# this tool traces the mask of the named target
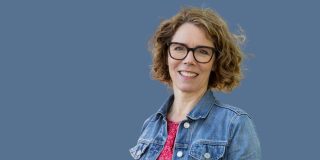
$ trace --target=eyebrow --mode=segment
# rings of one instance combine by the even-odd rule
[[[212,46],[211,46],[197,45],[193,48],[205,47],[206,48],[216,48]],[[190,48],[187,44],[179,42],[172,41],[171,43],[181,44],[182,45],[186,46]]]

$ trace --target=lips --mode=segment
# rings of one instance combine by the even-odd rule
[[[185,77],[192,78],[193,78],[199,75],[199,74],[194,72],[188,71],[178,71],[180,75]]]

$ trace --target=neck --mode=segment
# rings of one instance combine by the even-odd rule
[[[175,122],[179,122],[185,119],[186,119],[187,114],[192,110],[199,101],[203,95],[204,95],[207,90],[206,89],[202,89],[195,92],[184,92],[180,90],[176,89],[173,89],[174,93],[174,101],[172,105],[168,114],[168,119]]]

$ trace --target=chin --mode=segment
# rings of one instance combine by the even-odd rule
[[[183,92],[194,92],[198,90],[196,87],[188,85],[187,86],[183,86],[179,85],[181,86],[177,86],[177,90],[178,89]]]

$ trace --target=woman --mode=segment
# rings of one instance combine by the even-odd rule
[[[251,119],[246,112],[238,108],[218,102],[213,95],[212,90],[228,92],[238,86],[242,76],[241,68],[240,68],[243,55],[238,44],[236,37],[229,32],[227,25],[218,14],[209,9],[189,8],[184,8],[176,15],[169,19],[162,22],[150,42],[153,56],[152,74],[154,79],[161,81],[168,85],[172,89],[173,93],[155,114],[151,115],[143,124],[141,135],[138,140],[138,144],[129,150],[134,159],[162,160],[163,159],[184,159],[188,160],[197,159],[228,159],[241,160],[239,159],[252,160],[261,159],[260,144]]]

